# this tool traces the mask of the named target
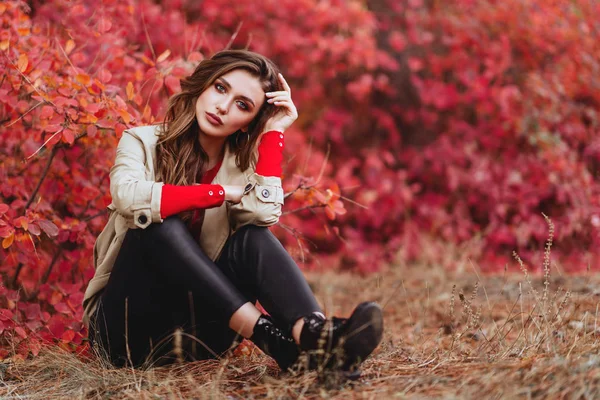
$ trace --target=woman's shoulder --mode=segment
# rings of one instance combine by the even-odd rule
[[[148,125],[140,126],[129,128],[124,131],[130,134],[138,139],[147,145],[151,145],[156,143],[158,139],[160,132],[160,124],[156,124],[154,125]]]

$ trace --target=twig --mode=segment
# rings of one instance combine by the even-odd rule
[[[54,255],[52,260],[47,269],[44,275],[41,280],[42,285],[43,284],[47,282],[52,270],[54,265],[59,258],[62,252],[63,248],[62,246],[59,246],[57,251]]]
[[[298,208],[293,210],[287,211],[282,213],[282,216],[285,215],[293,213],[298,212],[309,209],[319,208],[323,208],[327,206],[327,204],[318,204],[316,205],[310,205]]]
[[[44,148],[45,148],[45,146],[52,138],[58,134],[59,134],[65,129],[64,126],[63,127],[49,137],[34,153],[27,157],[26,156],[26,160],[28,160],[33,157]],[[56,145],[53,149],[57,147]]]
[[[29,113],[42,104],[46,103],[44,102],[46,101],[42,101],[33,106],[15,120],[3,126],[5,127],[9,127],[13,125],[17,122],[22,119]]]
[[[36,187],[33,192],[25,206],[25,210],[27,210],[33,201],[37,194],[40,188],[48,173],[53,160],[57,152],[57,147],[53,147],[49,158],[44,169]]]
[[[224,49],[226,50],[230,49],[230,48],[238,34],[241,29],[242,25],[243,25],[243,21],[241,21],[236,28],[235,32],[234,32],[230,38],[229,42],[227,44]]]

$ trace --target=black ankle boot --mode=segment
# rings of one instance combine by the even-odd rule
[[[309,353],[309,369],[338,369],[351,372],[356,371],[361,362],[368,357],[381,341],[383,332],[383,320],[381,307],[373,302],[364,302],[357,306],[348,319],[334,317],[328,320],[316,314],[304,318],[305,322],[301,332],[300,341],[300,348]]]
[[[270,317],[266,315],[262,315],[257,322],[253,330],[253,334],[250,340],[266,354],[274,358],[277,363],[282,370],[286,371],[293,363],[297,361],[299,354],[299,349],[291,335],[286,333],[276,326]]]

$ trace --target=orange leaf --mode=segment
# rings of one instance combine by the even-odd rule
[[[26,69],[28,65],[28,59],[27,55],[23,53],[19,57],[17,63],[18,70],[23,73]]]
[[[149,121],[151,116],[151,109],[149,105],[146,105],[144,108],[144,113],[143,111],[142,119],[145,121]]]
[[[117,111],[121,117],[126,124],[129,124],[130,120],[131,122],[131,117],[129,113],[125,110],[121,109]]]
[[[327,217],[331,220],[335,220],[335,213],[333,209],[332,208],[328,206],[329,207],[325,207],[325,212]]]
[[[171,53],[172,52],[168,49],[167,48],[157,59],[157,63],[159,63],[167,59]]]
[[[74,48],[75,46],[75,42],[71,39],[70,39],[66,42],[65,49],[66,54],[70,54]]]
[[[154,66],[155,65],[153,61],[146,56],[142,54],[141,56],[141,60],[146,64],[150,66]]]
[[[48,299],[49,304],[54,305],[58,304],[62,299],[63,297],[62,293],[58,291],[54,291],[51,296],[49,300]]]
[[[28,222],[26,218],[22,216],[20,217],[19,217],[14,220],[14,225],[18,227],[19,226],[20,226],[25,230],[27,230],[28,224]]]
[[[5,40],[0,41],[0,50],[4,51],[8,49],[10,43],[9,39],[5,39]]]
[[[11,234],[11,235],[3,240],[2,245],[3,248],[6,249],[11,246],[14,240],[14,233]]]
[[[80,83],[86,86],[90,83],[91,79],[88,74],[77,74],[76,76],[76,80]]]
[[[134,95],[134,87],[132,82],[130,81],[129,81],[126,87],[127,98],[130,102],[133,99]]]

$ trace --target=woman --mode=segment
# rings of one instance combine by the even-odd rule
[[[89,326],[89,341],[106,352],[110,361],[116,366],[171,362],[176,359],[198,359],[215,357],[231,348],[238,335],[251,340],[285,370],[296,363],[301,352],[308,354],[309,368],[323,367],[356,374],[358,365],[371,353],[381,340],[383,325],[381,308],[374,303],[363,303],[357,307],[350,318],[325,318],[299,268],[267,227],[278,222],[283,202],[281,171],[284,132],[297,117],[289,86],[274,64],[263,56],[249,51],[221,51],[200,63],[192,74],[181,81],[182,91],[170,98],[164,124],[127,129],[118,143],[115,165],[110,169],[110,219],[94,245],[95,274],[89,284],[84,297],[84,323]],[[254,305],[257,299],[270,315],[263,314]]]

